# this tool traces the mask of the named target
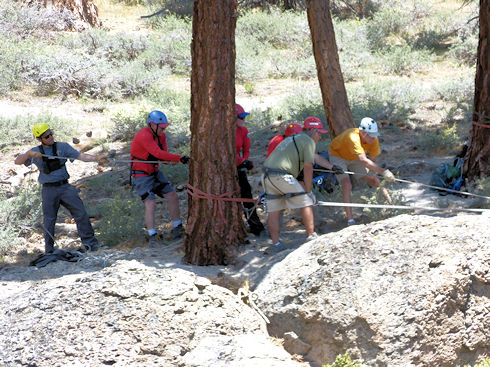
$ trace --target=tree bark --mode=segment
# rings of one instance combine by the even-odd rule
[[[347,96],[339,60],[338,53],[330,10],[330,4],[329,0],[306,0],[307,13],[318,77],[322,95],[323,103],[326,114],[327,123],[332,139],[346,129],[355,127]]]
[[[237,5],[236,0],[197,0],[194,2],[192,52],[191,101],[191,161],[189,171],[189,185],[208,194],[219,196],[228,193],[227,197],[239,197],[239,189],[236,162],[235,136],[236,128],[235,95],[235,31],[237,15],[236,11]],[[188,219],[185,240],[185,261],[192,264],[203,265],[228,264],[233,262],[238,245],[244,241],[246,232],[242,217],[242,208],[239,202],[207,200],[189,196],[188,209]]]
[[[65,8],[71,12],[74,15],[75,19],[85,22],[93,26],[100,26],[101,22],[98,16],[98,10],[96,6],[92,0],[52,0],[53,6],[61,10],[61,9]]]
[[[490,60],[489,56],[490,50],[489,42],[490,22],[490,5],[489,0],[480,0],[479,27],[480,27],[478,51],[477,52],[477,64],[475,82],[475,88],[474,107],[472,119],[473,121],[470,141],[470,145],[466,154],[464,167],[465,177],[470,181],[476,178],[487,176],[490,174],[490,166],[489,164],[490,156]]]

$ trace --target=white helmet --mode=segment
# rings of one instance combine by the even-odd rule
[[[365,131],[370,137],[374,138],[380,135],[378,131],[378,126],[376,122],[372,118],[366,117],[362,119],[360,123],[359,128],[361,131]]]

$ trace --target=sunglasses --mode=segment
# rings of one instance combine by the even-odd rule
[[[51,132],[47,134],[42,136],[42,139],[48,139],[53,136],[53,133]]]

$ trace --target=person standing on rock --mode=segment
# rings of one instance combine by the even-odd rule
[[[280,251],[282,247],[279,237],[280,227],[280,213],[285,209],[301,209],[303,223],[306,230],[307,240],[311,240],[319,236],[314,232],[314,216],[312,206],[317,202],[311,191],[312,187],[313,167],[315,155],[316,145],[322,138],[322,134],[326,133],[321,122],[309,121],[304,124],[303,133],[288,137],[275,148],[264,163],[264,172],[262,180],[266,195],[265,209],[268,214],[268,225],[274,251]],[[298,182],[297,177],[303,169],[304,175],[304,187]]]
[[[102,156],[94,156],[90,154],[80,152],[67,143],[55,141],[52,131],[47,123],[38,123],[32,129],[34,137],[42,144],[16,157],[14,164],[30,166],[33,162],[40,171],[38,180],[42,187],[42,203],[45,249],[45,253],[53,253],[54,249],[55,224],[60,205],[66,207],[75,220],[78,233],[84,249],[88,251],[95,251],[99,248],[99,244],[85,208],[76,188],[68,183],[69,175],[65,164],[68,157],[71,161],[75,159],[87,162],[97,162],[101,164],[106,162],[106,158]]]
[[[236,134],[235,141],[237,157],[237,163],[238,179],[242,198],[252,199],[252,189],[247,176],[247,171],[250,171],[253,167],[253,162],[249,160],[250,152],[250,138],[248,130],[244,125],[245,119],[250,113],[245,112],[242,106],[236,103]],[[257,236],[260,236],[261,232],[265,230],[264,226],[260,220],[257,213],[255,204],[250,202],[244,202],[243,206],[250,232]]]
[[[364,178],[371,187],[378,187],[380,184],[380,180],[370,172],[379,173],[387,182],[392,182],[395,178],[392,172],[387,169],[383,169],[376,164],[376,160],[380,153],[378,125],[372,118],[366,117],[361,120],[359,128],[352,128],[344,131],[332,140],[329,149],[330,157],[330,161],[337,166],[341,167],[345,171],[353,171],[355,174]],[[342,199],[344,203],[351,203],[351,198],[352,184],[349,176],[346,172],[337,176],[342,188]],[[348,226],[356,223],[352,216],[352,209],[349,207],[345,207],[348,222]],[[386,189],[382,187],[382,193],[389,204],[392,204],[391,197]]]
[[[180,216],[180,212],[177,193],[168,179],[159,169],[159,165],[158,161],[187,164],[190,160],[189,156],[172,154],[167,151],[166,135],[164,131],[169,124],[166,116],[162,111],[154,110],[147,117],[147,126],[140,130],[133,139],[130,150],[132,163],[131,164],[131,174],[133,183],[137,193],[141,198],[145,206],[145,222],[149,237],[149,243],[150,247],[158,247],[160,244],[160,239],[155,228],[155,218],[156,196],[164,197],[168,202],[169,213],[173,223],[173,236],[175,239],[180,238],[185,234]]]

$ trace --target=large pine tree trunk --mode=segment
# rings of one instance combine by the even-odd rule
[[[228,193],[235,197],[239,196],[239,190],[236,166],[235,133],[236,129],[235,94],[235,31],[237,15],[236,10],[236,0],[196,0],[194,4],[192,52],[191,103],[191,161],[189,175],[189,185],[206,193],[218,196]],[[233,262],[236,249],[243,241],[246,233],[243,221],[241,203],[226,201],[219,202],[189,196],[188,217],[185,240],[185,260],[190,263],[199,265],[226,264]],[[222,209],[221,213],[218,204]]]
[[[71,12],[77,20],[85,22],[93,26],[100,26],[101,22],[98,16],[98,10],[96,6],[92,0],[52,0],[53,6],[61,10],[61,9],[65,8]]]
[[[477,67],[475,81],[475,90],[473,120],[471,135],[470,145],[466,155],[464,168],[465,174],[468,180],[490,175],[490,167],[489,163],[490,157],[490,57],[489,35],[490,29],[490,5],[489,0],[480,0],[480,10],[479,19],[480,29],[479,42],[477,54]]]
[[[317,70],[327,122],[332,138],[338,135],[346,129],[355,127],[351,111],[349,105],[343,78],[341,71],[334,31],[329,8],[330,4],[329,0],[306,0],[307,12]]]

